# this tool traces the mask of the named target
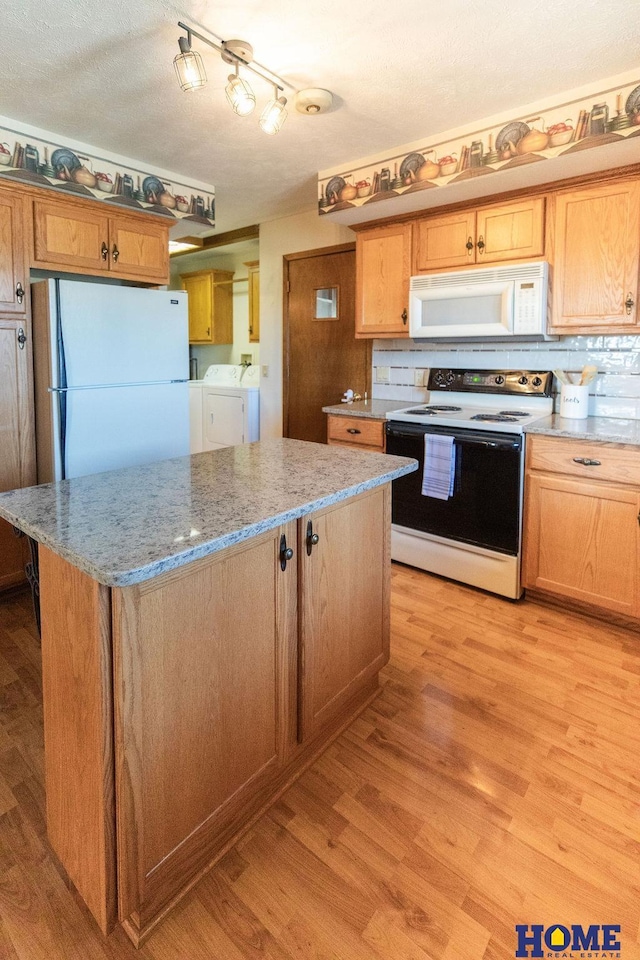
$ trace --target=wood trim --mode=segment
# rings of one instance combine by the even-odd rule
[[[170,254],[171,259],[217,248],[218,247],[255,239],[259,239],[259,225],[251,225],[249,226],[229,231],[208,237],[195,237],[187,236],[179,238],[179,242],[188,243],[197,245],[197,250],[176,251],[175,253]]]
[[[585,615],[603,622],[609,626],[613,625],[622,627],[640,635],[640,622],[636,619],[611,610],[606,610],[594,604],[533,588],[527,587],[525,591],[526,598],[542,605],[562,610],[567,610]]]
[[[282,256],[285,262],[301,259],[305,259],[317,256],[322,256],[351,251],[355,250],[355,241],[316,249],[298,252]]]
[[[47,832],[50,843],[80,895],[105,935],[113,928],[116,918],[116,876],[111,619],[109,590],[41,545],[39,554],[41,602]]]
[[[410,223],[433,215],[438,216],[471,208],[479,210],[493,205],[534,197],[543,196],[549,193],[590,185],[595,185],[612,180],[635,179],[640,177],[640,163],[595,172],[562,180],[556,180],[525,188],[515,189],[482,197],[428,208],[401,215],[347,225],[356,233],[379,227],[388,226],[402,222]]]

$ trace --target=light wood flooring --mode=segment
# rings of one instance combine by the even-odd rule
[[[621,923],[623,960],[640,959],[640,635],[527,601],[515,604],[399,566],[393,566],[392,661],[383,673],[383,693],[181,904],[138,953],[119,930],[105,941],[66,883],[48,848],[45,836],[39,654],[26,592],[0,602],[0,960],[329,960],[496,960],[515,957],[515,923]]]

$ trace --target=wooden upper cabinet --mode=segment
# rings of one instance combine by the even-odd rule
[[[180,277],[181,285],[188,295],[189,343],[228,344],[233,342],[233,288],[232,283],[233,271],[207,270],[184,274]]]
[[[457,213],[426,218],[415,225],[414,244],[414,273],[444,270],[459,267],[481,265],[544,256],[544,225],[545,197],[537,197],[518,202],[484,208],[464,210]]]
[[[430,217],[415,224],[414,247],[414,267],[416,273],[448,269],[452,267],[462,267],[475,264],[475,248],[476,214],[474,210],[447,215]]]
[[[35,200],[34,205],[34,263],[39,266],[62,264],[79,271],[86,270],[104,272],[109,271],[109,218],[102,209],[91,210],[68,203]]]
[[[556,197],[554,288],[552,327],[560,332],[611,332],[628,330],[638,326],[637,300],[640,259],[640,182],[635,180],[605,184],[594,187],[558,193]]]
[[[476,221],[476,264],[491,263],[522,258],[542,257],[544,252],[544,221],[545,197],[539,197],[519,202],[478,210]]]
[[[94,275],[108,273],[127,279],[149,282],[167,282],[169,273],[168,224],[156,220],[114,215],[112,209],[107,213],[97,204],[95,210],[87,206],[59,201],[35,200],[33,205],[34,219],[34,265]]]
[[[110,218],[109,229],[111,252],[110,268],[112,273],[130,276],[134,274],[143,276],[147,279],[156,279],[161,282],[166,281],[169,271],[168,226],[150,218],[148,223],[140,220],[123,218]]]
[[[356,338],[372,337],[381,338],[408,336],[408,310],[412,228],[410,224],[399,224],[365,230],[357,235],[356,246]]]
[[[2,191],[0,195],[0,314],[25,315],[27,310],[27,297],[25,292],[28,287],[28,272],[25,272],[23,233],[24,204],[21,196]]]

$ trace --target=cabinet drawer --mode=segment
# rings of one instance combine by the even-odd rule
[[[359,417],[337,416],[328,415],[327,434],[328,440],[375,448],[383,452],[385,444],[385,435],[384,431],[385,421]]]
[[[627,445],[593,441],[569,440],[544,436],[530,436],[527,440],[527,456],[529,469],[542,470],[547,472],[584,477],[590,480],[600,480],[613,481],[640,486],[640,448]],[[580,461],[597,461],[594,463],[585,463]]]

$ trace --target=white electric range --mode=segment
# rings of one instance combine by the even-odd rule
[[[414,404],[387,414],[387,453],[418,458],[421,470],[393,483],[392,533],[392,559],[515,599],[521,596],[520,570],[525,437],[523,431],[528,425],[553,413],[552,373],[529,371],[432,369],[429,376],[430,403]]]

